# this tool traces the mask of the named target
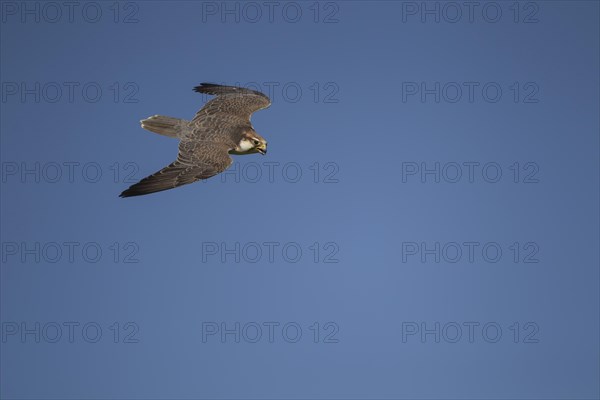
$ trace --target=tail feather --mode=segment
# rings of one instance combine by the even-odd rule
[[[180,138],[186,130],[188,121],[182,119],[158,115],[153,116],[141,121],[141,127],[152,132],[170,137]]]

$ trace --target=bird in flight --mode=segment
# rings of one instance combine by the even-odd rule
[[[173,163],[133,185],[121,193],[120,197],[138,196],[171,189],[203,179],[207,179],[224,171],[231,165],[232,160],[229,154],[243,155],[257,153],[265,155],[267,151],[267,141],[255,131],[250,120],[252,114],[256,111],[269,107],[271,103],[270,98],[261,92],[240,87],[203,83],[195,87],[193,91],[217,96],[202,107],[191,121],[165,116],[155,115],[141,121],[141,127],[155,133],[180,139],[178,157]]]

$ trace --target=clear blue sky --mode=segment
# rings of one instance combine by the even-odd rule
[[[2,222],[0,397],[9,399],[56,398],[599,398],[599,372],[599,3],[594,1],[484,2],[470,3],[366,1],[257,3],[164,1],[58,3],[0,2]],[[239,84],[262,90],[273,98],[272,106],[253,115],[254,128],[269,141],[269,154],[237,157],[232,171],[204,182],[144,197],[119,199],[121,190],[175,160],[177,141],[142,130],[138,121],[156,113],[190,119],[208,98],[191,91],[200,82]]]

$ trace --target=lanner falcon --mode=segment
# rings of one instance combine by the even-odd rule
[[[253,112],[269,107],[271,103],[270,99],[261,92],[239,87],[203,83],[194,87],[194,91],[218,96],[208,102],[199,110],[191,121],[159,115],[155,115],[141,121],[142,128],[163,135],[180,139],[179,152],[176,160],[168,166],[136,183],[121,193],[119,197],[127,197],[143,195],[170,189],[214,176],[226,170],[231,164],[232,160],[229,154],[237,154],[241,155],[256,153],[267,154],[267,141],[252,128],[250,118]]]

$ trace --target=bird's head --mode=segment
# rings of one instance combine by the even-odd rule
[[[263,155],[267,153],[267,141],[256,132],[252,130],[243,133],[242,137],[236,148],[236,152],[247,154],[252,153],[259,153]]]

